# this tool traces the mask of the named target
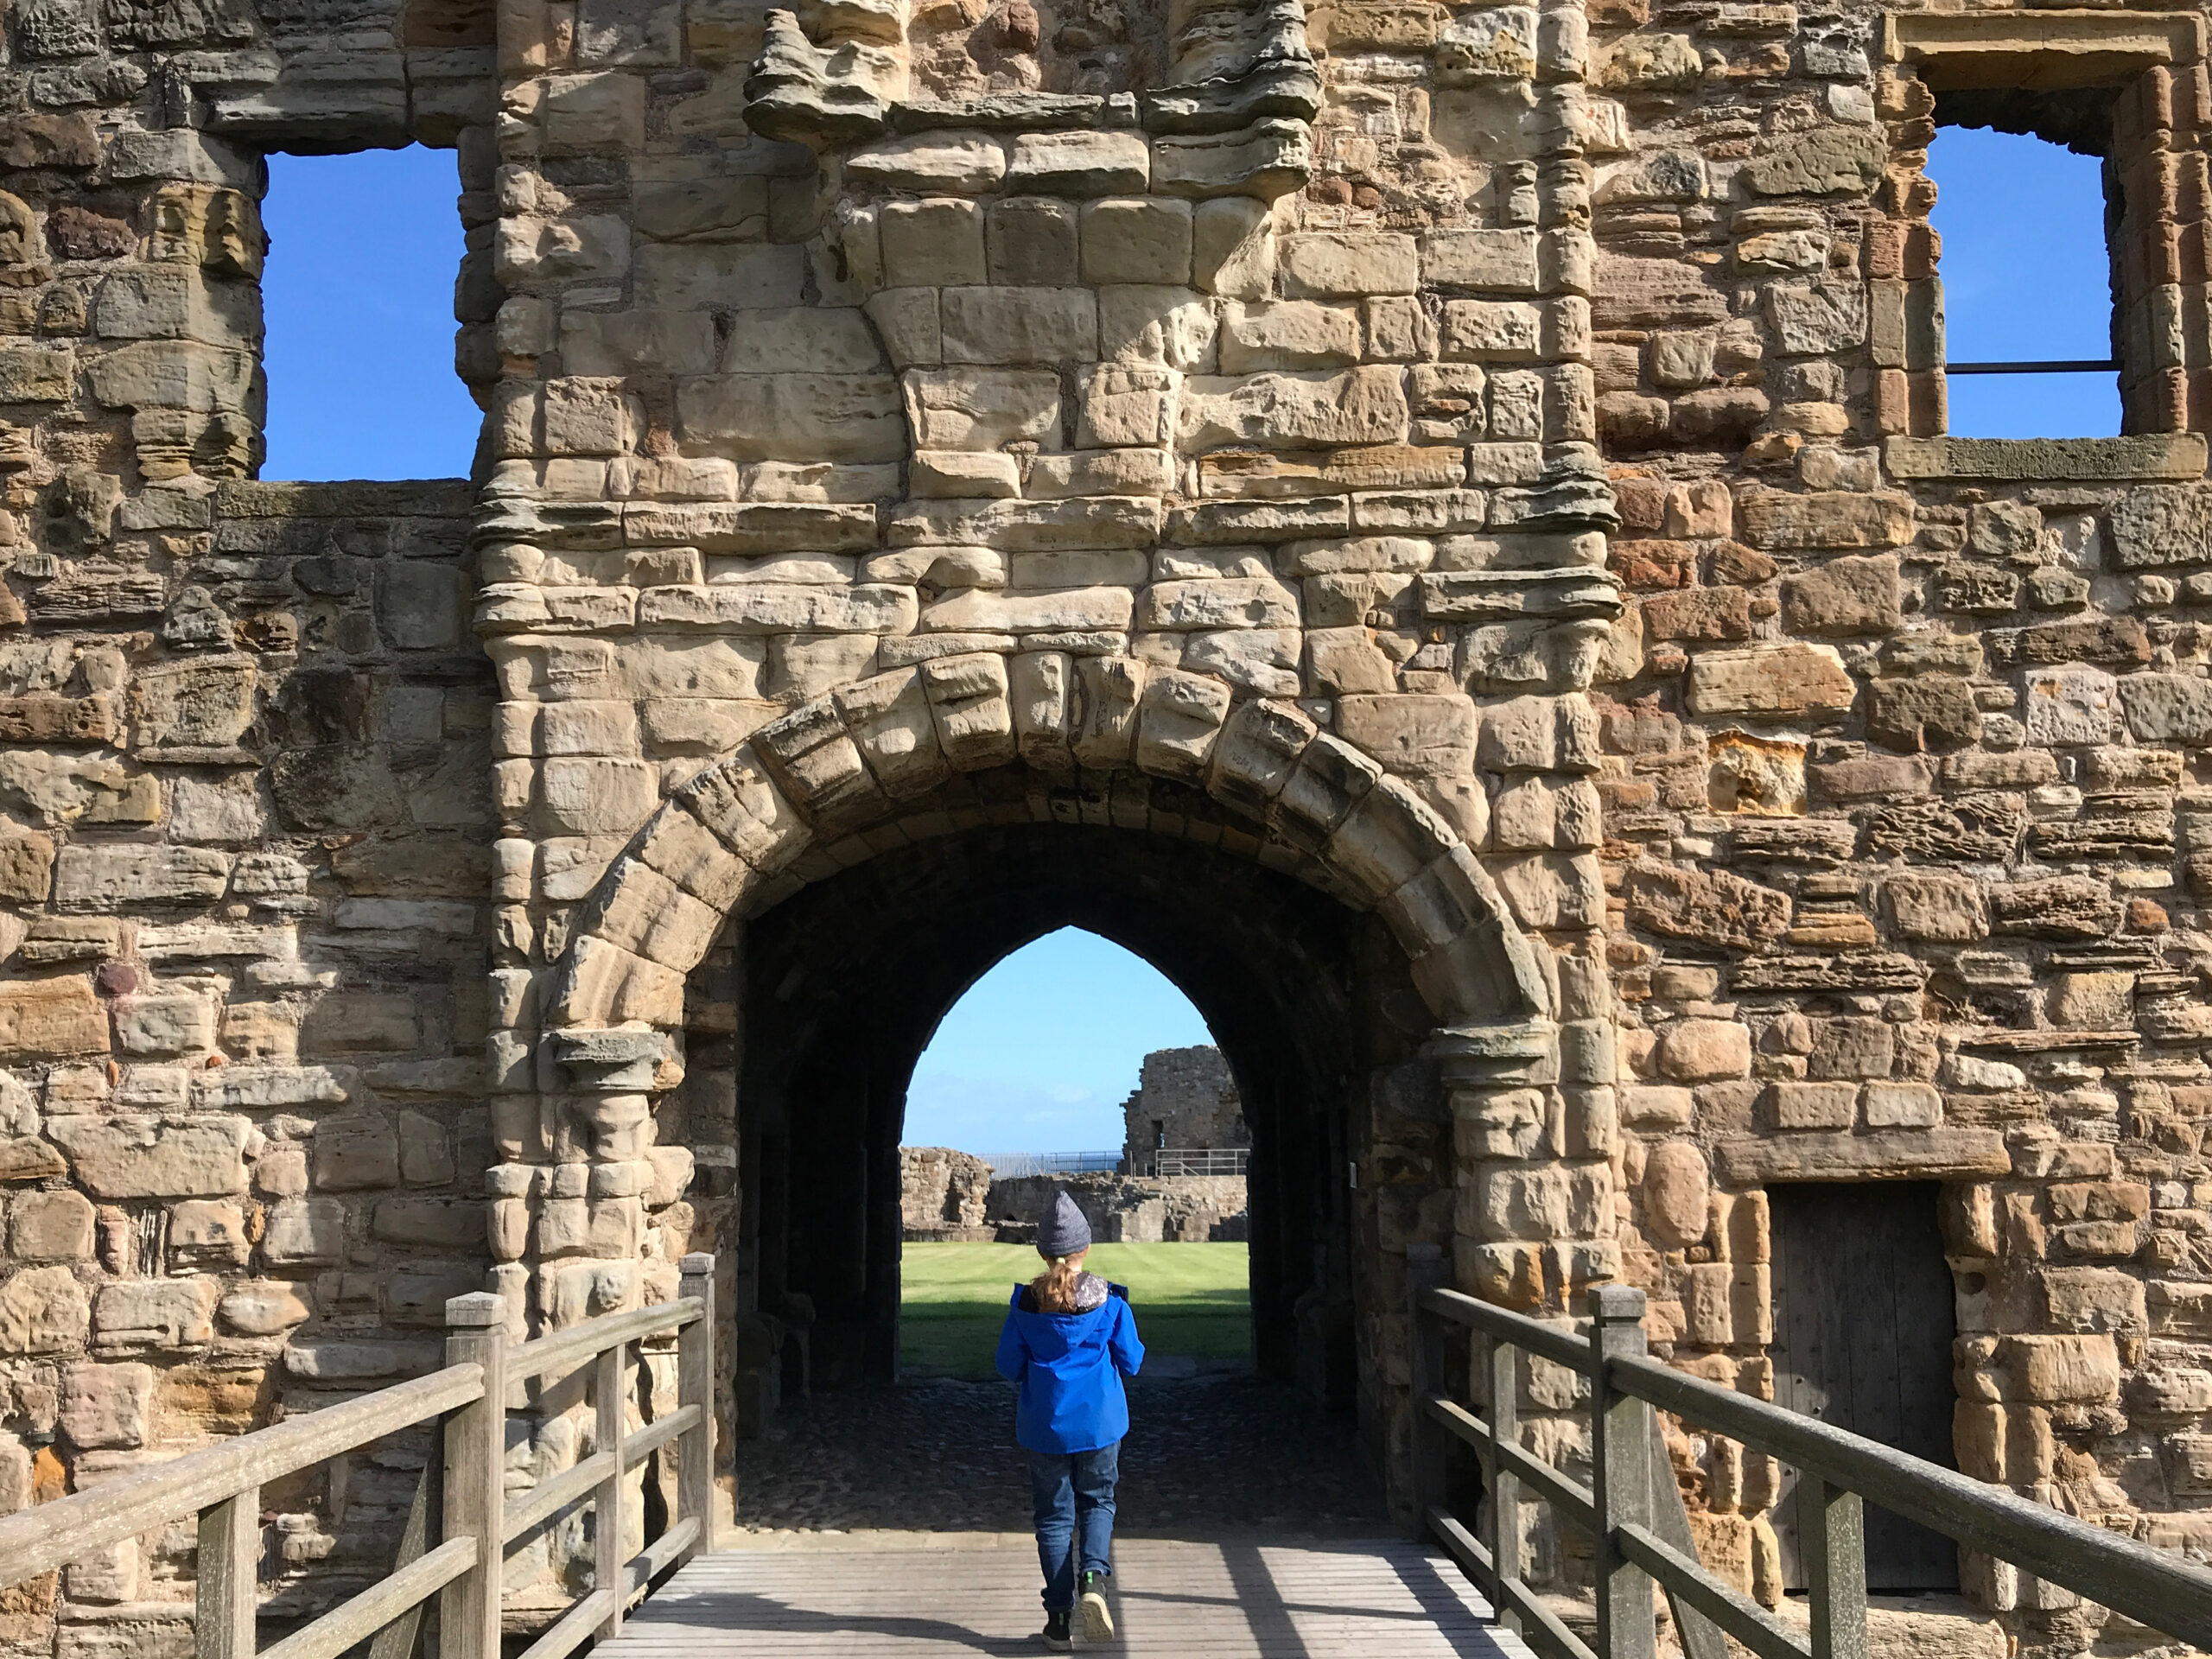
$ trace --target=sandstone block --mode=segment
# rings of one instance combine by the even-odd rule
[[[399,1175],[397,1140],[390,1125],[380,1116],[366,1116],[327,1119],[317,1124],[313,1142],[313,1177],[315,1186],[327,1191],[353,1191],[389,1187],[397,1185]]]
[[[950,363],[1010,364],[1095,360],[1100,356],[1097,297],[1083,288],[947,287],[941,298],[944,357]]]
[[[992,192],[1005,176],[1007,161],[1002,143],[987,133],[955,130],[898,136],[858,147],[843,161],[847,177],[925,194],[937,191],[977,195]]]
[[[1179,448],[1187,454],[1224,445],[1250,444],[1279,449],[1319,444],[1393,442],[1404,435],[1408,416],[1397,370],[1371,365],[1333,373],[1320,372],[1262,373],[1247,378],[1194,376],[1185,382],[1179,415]]]
[[[1074,206],[1049,198],[1003,198],[991,207],[985,223],[988,282],[996,285],[1066,287],[1078,281],[1078,220]]]
[[[1376,294],[1415,292],[1420,283],[1419,249],[1413,237],[1393,232],[1355,231],[1300,232],[1281,238],[1278,255],[1283,291],[1287,297],[1313,299],[1357,298]]]
[[[1754,949],[1771,943],[1789,926],[1792,906],[1787,895],[1724,871],[1704,872],[1682,867],[1642,861],[1630,868],[1624,887],[1630,924],[1653,932],[1740,950]]]
[[[1352,308],[1300,301],[1282,301],[1247,305],[1231,302],[1224,307],[1218,349],[1220,365],[1224,374],[1236,375],[1269,370],[1302,370],[1335,367],[1357,362],[1361,353],[1360,317]]]
[[[1656,1053],[1661,1073],[1677,1083],[1696,1083],[1750,1075],[1751,1053],[1749,1028],[1733,1021],[1694,1019],[1674,1022],[1663,1031]]]
[[[1848,1129],[1856,1123],[1859,1085],[1850,1081],[1836,1081],[1813,1083],[1778,1080],[1768,1085],[1767,1107],[1774,1128],[1785,1130]]]
[[[1987,907],[1980,884],[1967,877],[1934,870],[1893,874],[1882,886],[1895,926],[1904,938],[1961,944],[1986,936],[1989,930]]]
[[[1884,1080],[1867,1083],[1863,1103],[1866,1121],[1871,1128],[1932,1128],[1942,1122],[1943,1105],[1941,1091],[1927,1083]]]
[[[40,1262],[77,1261],[89,1257],[92,1252],[95,1212],[91,1202],[77,1192],[65,1190],[25,1192],[10,1205],[8,1239],[10,1256],[20,1262]]]
[[[76,1179],[96,1198],[107,1200],[216,1197],[244,1192],[247,1182],[242,1152],[251,1128],[244,1118],[215,1118],[174,1124],[134,1115],[100,1117],[63,1116],[48,1118],[46,1133],[68,1155]]]
[[[1086,205],[1081,213],[1081,273],[1084,283],[1097,284],[1129,283],[1183,286],[1192,281],[1192,208],[1188,201],[1154,198],[1128,200],[1102,200]]]
[[[1897,628],[1901,619],[1897,561],[1894,556],[1846,556],[1785,579],[1783,584],[1783,623],[1792,632],[1833,636],[1891,632]]]
[[[1868,684],[1866,721],[1869,738],[1889,747],[1908,753],[1952,748],[1972,742],[1980,735],[1983,721],[1972,683],[1955,676],[1930,674],[1907,680],[1875,679]]]
[[[1395,692],[1382,696],[1352,696],[1338,699],[1336,728],[1342,737],[1379,761],[1387,770],[1402,776],[1465,777],[1473,770],[1477,727],[1473,706],[1468,699],[1456,696],[1417,696]]]
[[[130,845],[67,847],[58,855],[54,903],[58,911],[108,913],[140,906],[158,907],[203,904],[222,897],[232,861],[228,854],[197,848]]]
[[[144,1351],[179,1351],[204,1347],[213,1340],[213,1313],[220,1296],[219,1281],[211,1274],[193,1277],[113,1281],[100,1286],[93,1303],[92,1351],[102,1356]]]
[[[1133,132],[1108,130],[1028,133],[1016,138],[1008,163],[1006,182],[1008,192],[1077,197],[1141,194],[1148,188],[1151,174],[1151,156],[1143,137]]]
[[[1197,199],[1251,197],[1267,203],[1304,187],[1312,173],[1312,133],[1306,122],[1286,118],[1270,118],[1230,131],[1162,134],[1153,141],[1152,181],[1157,194]]]
[[[918,448],[928,451],[996,450],[1015,442],[1040,442],[1046,448],[1058,448],[1061,412],[1060,383],[1057,372],[1045,369],[942,369],[907,371],[902,380],[908,416]]]
[[[1738,500],[1736,519],[1740,534],[1758,547],[1802,550],[1899,546],[1911,537],[1913,523],[1912,499],[1905,495],[1840,492],[1815,493],[1799,495],[1763,491]]]
[[[0,1288],[0,1352],[18,1356],[43,1356],[72,1352],[82,1347],[90,1328],[91,1303],[70,1268],[48,1266],[18,1272]]]
[[[1276,245],[1269,229],[1270,213],[1264,204],[1243,196],[1230,196],[1197,203],[1193,221],[1193,284],[1203,290],[1228,299],[1255,300],[1264,298],[1272,287],[1276,264]]]
[[[69,977],[47,980],[20,980],[0,986],[0,1062],[18,1063],[104,1053],[109,1047],[108,1022],[87,977]]]
[[[1857,685],[1834,647],[1823,645],[1784,644],[1701,652],[1692,660],[1688,694],[1688,707],[1696,715],[1756,714],[1789,715],[1848,711],[1856,696]]]
[[[141,1363],[103,1364],[86,1363],[69,1366],[63,1371],[59,1424],[62,1431],[78,1450],[136,1447],[145,1444],[150,1423],[155,1375],[152,1367]]]
[[[1667,1141],[1651,1149],[1647,1157],[1640,1192],[1643,1231],[1662,1249],[1684,1249],[1702,1240],[1707,1230],[1709,1203],[1708,1173],[1703,1154],[1688,1141]]]
[[[1491,361],[1526,361],[1540,356],[1542,340],[1542,313],[1536,305],[1524,302],[1454,300],[1445,302],[1440,332],[1440,349],[1444,358]]]

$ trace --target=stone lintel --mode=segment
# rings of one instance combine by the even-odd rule
[[[1897,480],[1968,479],[2031,481],[2100,481],[2199,479],[2205,471],[2208,454],[2205,436],[2192,431],[2114,437],[2060,439],[1910,438],[1892,436],[1885,441],[1885,467]]]
[[[1773,1181],[1803,1179],[1921,1179],[2000,1175],[2011,1173],[2012,1161],[2001,1132],[1993,1129],[1942,1127],[1856,1134],[1850,1131],[1779,1134],[1722,1142],[1717,1148],[1719,1173],[1731,1185],[1754,1185]]]

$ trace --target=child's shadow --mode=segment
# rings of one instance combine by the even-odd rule
[[[841,1614],[795,1606],[766,1595],[739,1592],[704,1592],[653,1603],[676,1616],[666,1622],[690,1632],[748,1630],[791,1637],[815,1636],[875,1637],[960,1646],[992,1659],[1033,1659],[1039,1648],[1033,1632],[1014,1637],[988,1637],[949,1621],[918,1617],[889,1617]],[[626,1628],[641,1635],[658,1620],[633,1617]],[[663,1643],[677,1633],[671,1630],[662,1636]]]

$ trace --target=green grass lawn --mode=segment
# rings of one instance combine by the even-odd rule
[[[993,1376],[993,1355],[1014,1286],[1040,1273],[1043,1262],[1031,1247],[982,1243],[907,1243],[902,1249],[901,1367],[912,1374],[970,1377]],[[1250,1348],[1248,1246],[1243,1243],[1107,1243],[1094,1247],[1086,1262],[1087,1268],[1128,1287],[1141,1338],[1149,1353],[1226,1359],[1247,1356]]]

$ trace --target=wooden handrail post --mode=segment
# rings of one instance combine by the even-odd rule
[[[627,1373],[627,1343],[617,1343],[597,1355],[593,1388],[598,1452],[611,1454],[609,1471],[594,1490],[594,1590],[609,1598],[608,1611],[595,1632],[601,1640],[619,1637],[623,1624],[624,1600],[622,1489],[625,1471],[622,1440],[625,1429],[623,1392]]]
[[[1649,1528],[1653,1512],[1650,1489],[1652,1413],[1645,1402],[1611,1387],[1605,1367],[1608,1359],[1644,1357],[1647,1344],[1643,1323],[1646,1302],[1644,1292],[1624,1284],[1594,1286],[1589,1293],[1592,1369],[1592,1394],[1593,1489],[1600,1519],[1595,1556],[1598,1651],[1602,1659],[1656,1659],[1656,1617],[1650,1580],[1623,1554],[1615,1529],[1629,1524]]]
[[[696,1517],[699,1527],[692,1542],[679,1554],[679,1562],[687,1561],[709,1545],[713,1522],[714,1364],[716,1338],[714,1278],[715,1257],[709,1253],[691,1253],[681,1259],[681,1296],[700,1300],[702,1316],[680,1332],[677,1339],[677,1407],[696,1406],[699,1415],[692,1426],[678,1435],[677,1519]]]
[[[1496,1617],[1502,1627],[1517,1632],[1522,1628],[1520,1615],[1511,1604],[1507,1586],[1521,1581],[1520,1480],[1497,1451],[1500,1446],[1517,1446],[1518,1370],[1516,1351],[1510,1344],[1486,1334],[1482,1340],[1488,1393],[1491,1487],[1485,1516],[1486,1540],[1499,1586]]]
[[[1801,1551],[1808,1578],[1812,1659],[1866,1659],[1868,1652],[1863,1507],[1859,1494],[1827,1483],[1809,1471],[1801,1473],[1796,1492]]]
[[[256,1651],[257,1578],[261,1537],[258,1485],[255,1485],[200,1511],[198,1518],[194,1622],[195,1659],[251,1659]]]
[[[499,1659],[501,1634],[502,1518],[505,1429],[506,1309],[503,1297],[486,1292],[451,1298],[447,1303],[447,1364],[474,1363],[483,1370],[483,1396],[452,1412],[445,1423],[445,1476],[442,1529],[445,1541],[469,1535],[478,1541],[475,1565],[440,1592],[440,1659]]]
[[[1409,1482],[1414,1537],[1427,1536],[1429,1510],[1446,1503],[1444,1445],[1428,1421],[1427,1401],[1447,1389],[1441,1324],[1421,1307],[1424,1292],[1442,1286],[1446,1269],[1440,1249],[1436,1245],[1409,1245],[1407,1262],[1410,1414],[1408,1437]]]

